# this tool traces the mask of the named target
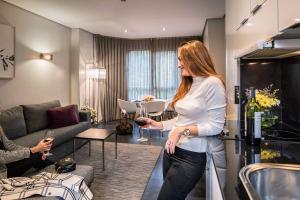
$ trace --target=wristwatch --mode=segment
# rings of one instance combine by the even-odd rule
[[[188,136],[191,134],[189,129],[188,128],[184,129],[183,134],[183,135]]]

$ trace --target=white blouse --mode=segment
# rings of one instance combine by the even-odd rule
[[[208,148],[206,136],[210,136],[219,134],[223,129],[225,121],[226,104],[225,91],[224,87],[221,81],[217,78],[213,76],[206,77],[208,78],[200,77],[193,78],[193,82],[191,87],[185,97],[177,101],[175,105],[175,109],[178,114],[177,117],[167,121],[162,121],[164,130],[170,130],[183,126],[197,125],[198,131],[198,136],[182,136],[176,146],[190,151],[199,152],[206,152]]]

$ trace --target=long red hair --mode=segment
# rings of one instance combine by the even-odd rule
[[[197,76],[205,77],[214,76],[218,78],[222,81],[223,85],[225,85],[224,81],[221,75],[217,74],[215,70],[213,62],[210,55],[209,54],[207,49],[202,42],[195,40],[183,43],[179,46],[179,59],[182,61],[189,72],[194,75]],[[175,95],[171,104],[172,105],[173,109],[176,102],[184,97],[190,89],[191,86],[193,82],[193,80],[192,76],[182,76],[181,79],[182,79],[178,89]]]

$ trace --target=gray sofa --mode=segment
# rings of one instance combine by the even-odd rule
[[[47,110],[51,108],[57,107],[61,106],[59,100],[55,100],[50,102],[38,104],[26,105],[22,105],[18,106],[5,110],[0,111],[0,123],[7,137],[12,140],[16,143],[23,146],[32,146],[36,145],[39,141],[43,139],[45,134],[49,127]],[[90,118],[90,112],[79,112],[79,123],[74,125],[53,129],[53,135],[55,139],[52,148],[51,152],[54,155],[48,158],[52,160],[56,161],[72,153],[73,149],[73,142],[72,138],[79,133],[88,129],[91,127]],[[88,141],[81,140],[76,142],[76,148],[78,148],[85,144]]]
[[[18,144],[24,146],[33,146],[43,139],[46,132],[49,128],[47,109],[61,106],[59,100],[54,100],[54,101],[38,104],[16,106],[9,109],[0,111],[0,124],[8,138]],[[80,112],[78,113],[80,122],[78,124],[55,129],[53,129],[53,135],[55,139],[52,148],[51,152],[54,156],[49,157],[52,161],[56,161],[68,155],[73,152],[73,142],[72,138],[79,133],[88,129],[91,128],[90,112]],[[86,183],[90,186],[94,177],[93,166],[77,165],[77,169],[71,173],[85,177],[84,178]],[[42,197],[36,196],[27,199],[38,200],[57,200],[57,197]],[[87,141],[81,140],[76,142],[76,149],[87,143]],[[53,172],[54,168],[53,165],[44,170]],[[25,176],[30,175],[38,172],[28,171]]]

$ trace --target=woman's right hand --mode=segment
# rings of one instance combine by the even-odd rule
[[[158,122],[149,118],[145,118],[147,124],[144,126],[142,126],[142,128],[155,129],[161,129],[159,130],[163,129],[163,125],[162,122]]]
[[[40,152],[41,153],[46,152],[44,151],[49,151],[51,148],[52,146],[52,142],[54,141],[50,141],[46,142],[43,140],[41,140],[37,145],[31,148],[31,152],[34,153]]]

